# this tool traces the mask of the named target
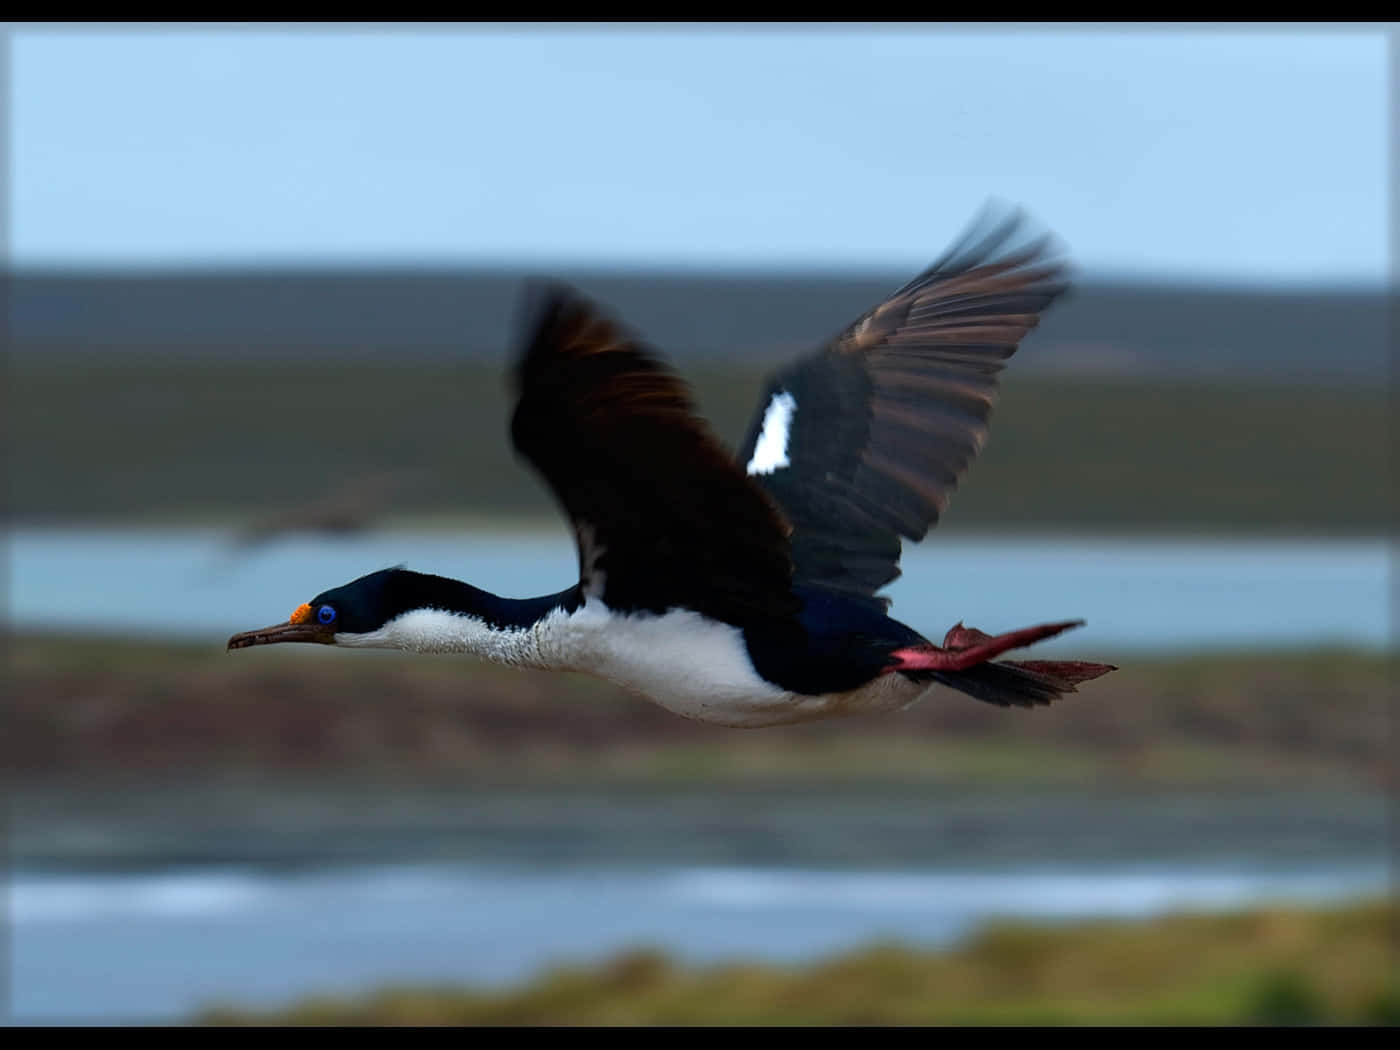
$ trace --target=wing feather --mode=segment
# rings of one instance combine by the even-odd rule
[[[544,476],[574,526],[579,546],[581,587],[586,595],[597,595],[614,610],[659,612],[681,606],[735,625],[794,613],[787,523],[766,492],[740,469],[697,414],[686,385],[652,352],[570,290],[555,286],[543,292],[533,328],[516,370],[519,398],[512,422],[512,438],[518,451]]]
[[[989,208],[941,259],[852,324],[824,349],[796,361],[771,379],[740,453],[740,462],[749,462],[762,427],[765,407],[781,393],[792,399],[787,466],[755,475],[791,524],[794,579],[887,606],[876,592],[899,575],[900,538],[921,540],[944,511],[950,495],[985,442],[1001,369],[1067,284],[1067,270],[1048,236],[1033,236],[1022,213]]]

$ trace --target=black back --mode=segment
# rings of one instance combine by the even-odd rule
[[[556,286],[541,290],[536,320],[516,372],[519,394],[511,431],[516,449],[542,473],[574,526],[579,546],[581,588],[585,594],[597,594],[614,610],[659,612],[680,606],[732,625],[791,619],[801,604],[792,594],[787,524],[766,492],[733,463],[732,457],[696,414],[687,388],[656,356],[570,290]]]
[[[1066,284],[1065,266],[1055,259],[1047,237],[1032,238],[1022,214],[989,209],[942,258],[843,332],[831,344],[774,375],[766,389],[739,454],[739,463],[757,471],[754,455],[772,399],[785,392],[795,403],[787,435],[786,465],[751,475],[774,498],[792,527],[791,552],[796,582],[831,589],[884,610],[889,602],[875,593],[898,576],[902,536],[918,541],[938,519],[957,483],[984,442],[997,388],[997,373]]]

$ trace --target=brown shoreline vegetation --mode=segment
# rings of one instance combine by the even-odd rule
[[[941,689],[897,714],[834,720],[775,730],[732,730],[690,722],[601,682],[581,676],[513,671],[456,658],[320,651],[225,653],[218,645],[126,642],[20,634],[7,640],[7,729],[0,741],[0,762],[20,784],[80,775],[86,782],[151,775],[243,773],[502,781],[559,779],[752,780],[795,778],[979,779],[1011,783],[1323,783],[1378,788],[1390,778],[1388,709],[1395,699],[1392,657],[1340,651],[1138,658],[1111,654],[1123,669],[1044,710],[1002,710]]]

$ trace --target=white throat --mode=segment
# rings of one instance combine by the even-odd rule
[[[335,635],[335,644],[350,647],[399,649],[423,653],[470,654],[491,662],[524,667],[550,668],[556,665],[543,660],[540,635],[542,626],[562,611],[556,609],[538,623],[525,628],[497,628],[476,616],[436,609],[420,609],[403,613],[374,632],[356,633],[340,632]]]

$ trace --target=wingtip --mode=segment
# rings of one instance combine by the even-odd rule
[[[1018,266],[1038,266],[1051,268],[1054,278],[1068,288],[1072,277],[1068,246],[1054,231],[1021,204],[997,196],[986,200],[946,251],[929,269],[936,271],[960,271],[999,262],[1013,262]]]
[[[518,339],[515,352],[515,365],[512,374],[516,391],[524,387],[526,373],[543,348],[555,341],[571,313],[590,313],[594,310],[591,301],[570,284],[554,278],[530,277],[525,280],[521,296],[517,322]]]
[[[525,279],[519,301],[520,327],[527,335],[527,344],[535,338],[543,326],[560,311],[566,303],[582,301],[583,297],[571,284],[555,278],[532,276]]]

